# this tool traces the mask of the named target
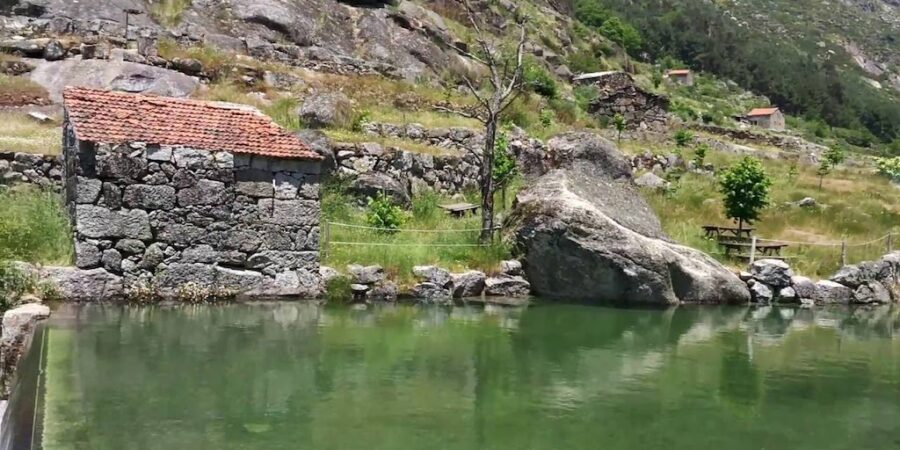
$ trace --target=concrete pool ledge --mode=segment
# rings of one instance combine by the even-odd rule
[[[17,367],[20,360],[29,350],[36,325],[50,316],[50,310],[48,306],[36,303],[31,303],[19,306],[4,313],[2,321],[2,335],[0,335],[0,389],[0,396],[4,401],[3,410],[5,410],[5,402],[10,396]]]

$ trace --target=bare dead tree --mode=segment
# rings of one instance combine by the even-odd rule
[[[487,83],[478,83],[466,75],[461,76],[468,89],[478,102],[472,108],[458,108],[451,106],[439,106],[437,109],[477,120],[485,126],[485,134],[482,152],[478,159],[480,164],[480,187],[482,199],[482,229],[480,239],[483,244],[491,240],[494,227],[494,189],[492,175],[494,161],[496,140],[501,117],[523,90],[523,62],[526,37],[525,18],[515,11],[515,18],[518,35],[515,50],[506,49],[480,25],[477,15],[469,0],[459,0],[465,10],[469,23],[475,34],[476,50],[472,51],[459,50],[462,54],[486,67],[488,71]]]

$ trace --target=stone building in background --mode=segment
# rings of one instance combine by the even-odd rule
[[[579,85],[592,86],[596,91],[596,97],[589,103],[588,112],[606,121],[612,121],[616,115],[622,115],[628,128],[637,129],[665,130],[667,125],[667,113],[670,101],[664,97],[642,89],[635,82],[631,75],[625,72],[610,71],[584,74],[574,78],[574,84]]]
[[[784,131],[786,127],[784,114],[776,107],[772,107],[770,108],[756,108],[750,111],[746,117],[746,121],[758,127],[779,131]]]
[[[64,156],[64,194],[75,237],[76,265],[83,269],[102,268],[122,278],[126,287],[150,287],[164,296],[179,296],[187,287],[239,292],[251,296],[313,296],[319,293],[320,156],[291,134],[254,109],[237,105],[121,93],[70,87],[65,91]]]
[[[666,71],[665,78],[669,80],[671,83],[686,86],[693,86],[694,82],[693,74],[691,70],[687,69],[674,69]]]

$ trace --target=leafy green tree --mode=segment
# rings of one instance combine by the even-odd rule
[[[662,83],[664,79],[663,74],[658,70],[654,70],[651,75],[651,80],[655,88],[659,88],[659,87]]]
[[[823,155],[823,158],[817,171],[817,175],[819,176],[819,189],[822,190],[824,178],[832,172],[832,170],[842,163],[846,159],[846,155],[843,149],[838,146],[833,146],[826,151]]]
[[[900,181],[900,156],[896,157],[890,158],[878,158],[876,162],[879,172],[891,179]]]
[[[748,156],[729,168],[719,178],[719,189],[723,196],[723,201],[726,213],[728,217],[737,221],[739,229],[743,229],[745,223],[751,224],[758,219],[762,210],[770,204],[769,193],[772,183],[759,160]]]

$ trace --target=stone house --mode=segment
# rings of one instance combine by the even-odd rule
[[[101,268],[123,279],[125,287],[148,287],[168,298],[183,295],[186,287],[254,296],[314,296],[320,291],[319,262],[320,180],[321,156],[255,109],[238,105],[103,91],[84,88],[67,88],[64,93],[63,191],[75,238],[76,265],[84,270]]]
[[[785,123],[785,117],[778,107],[772,107],[770,108],[756,108],[750,111],[746,117],[746,121],[758,127],[779,131],[784,131],[786,126]]]
[[[691,70],[685,69],[674,69],[666,71],[665,78],[673,83],[685,86],[693,86],[694,82],[693,74]]]
[[[667,98],[648,92],[637,85],[631,75],[625,72],[599,72],[586,74],[575,77],[574,82],[578,85],[591,85],[596,89],[597,97],[588,105],[588,112],[606,120],[611,120],[617,115],[623,116],[629,129],[646,129],[661,130],[666,128],[669,102]]]

